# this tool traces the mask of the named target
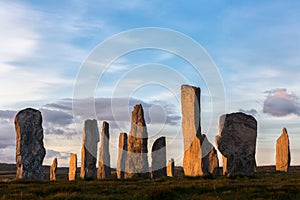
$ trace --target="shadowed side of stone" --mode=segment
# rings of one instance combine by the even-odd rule
[[[42,116],[40,111],[30,108],[22,110],[16,115],[14,120],[16,133],[16,169],[17,167],[16,178],[19,179],[35,179],[40,180],[45,178],[42,169],[42,165],[44,157],[46,152],[44,147],[43,140]]]
[[[137,105],[135,105],[133,110],[132,112],[131,123],[131,127],[130,132],[128,138],[128,148],[126,164],[125,170],[126,168],[125,178],[142,177],[149,177],[148,151],[147,147],[148,143],[148,134],[146,125],[144,117],[144,112],[141,104]]]
[[[201,144],[202,158],[202,170],[205,176],[206,175],[211,175],[215,176],[219,175],[219,162],[217,152],[213,145],[209,142],[205,134],[202,134],[202,138],[203,140]]]
[[[85,120],[83,130],[82,137],[82,141],[81,162],[80,177],[83,179],[96,179],[97,173],[96,168],[96,164],[97,158],[96,160],[97,154],[97,144],[99,141],[99,133],[97,124],[97,120],[93,120],[87,119],[89,120]]]
[[[238,113],[227,114],[221,116],[219,122],[219,136],[216,137],[216,143],[219,150],[223,156],[223,174],[231,176],[238,175],[253,175],[256,165],[255,154],[256,150],[257,128],[257,122],[254,117],[240,112]]]
[[[119,147],[118,152],[117,169],[117,178],[120,179],[124,179],[125,167],[127,156],[127,134],[125,133],[120,133],[119,138]]]
[[[109,142],[109,125],[108,123],[104,121],[102,127],[101,139],[99,155],[98,164],[97,178],[100,179],[105,179],[110,177],[111,175],[110,161]]]
[[[166,176],[166,138],[164,137],[160,137],[153,143],[152,150],[152,178],[160,178]]]
[[[290,153],[289,138],[286,128],[283,128],[281,136],[277,139],[276,144],[276,171],[287,172],[289,171],[291,159]]]
[[[175,173],[174,174],[175,170],[174,172],[175,164],[174,159],[172,158],[168,161],[167,170],[167,176],[170,177],[174,177]]]

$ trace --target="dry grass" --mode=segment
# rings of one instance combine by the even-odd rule
[[[233,178],[219,177],[215,179],[199,177],[192,178],[188,177],[164,178],[156,180],[148,180],[136,179],[123,181],[114,179],[98,181],[88,181],[78,180],[74,182],[70,182],[62,179],[56,182],[42,181],[20,181],[4,182],[0,183],[0,199],[144,199],[211,199],[286,199],[300,199],[300,172],[282,173],[275,173],[258,173],[252,177],[237,177]]]

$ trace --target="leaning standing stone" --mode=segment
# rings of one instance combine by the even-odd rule
[[[91,120],[89,119],[84,122],[84,126],[82,136],[82,140],[83,144],[82,145],[81,160],[81,164],[80,177],[83,179],[96,179],[97,172],[96,170],[97,144],[99,141],[99,133],[97,124],[97,120]]]
[[[40,180],[45,178],[42,170],[42,166],[43,160],[45,156],[45,150],[43,142],[42,116],[40,111],[31,108],[27,108],[27,109],[20,111],[16,116],[14,121],[15,125],[16,135],[16,169],[17,167],[16,178],[19,179],[36,179]]]
[[[154,143],[152,147],[152,178],[160,178],[166,176],[166,141],[165,137],[159,137]]]
[[[56,179],[56,174],[57,166],[58,162],[57,164],[57,159],[56,157],[53,161],[53,162],[50,168],[50,181],[55,181]]]
[[[276,144],[276,171],[288,172],[290,167],[290,162],[291,160],[289,142],[289,137],[286,128],[284,128],[280,137],[277,139]]]
[[[70,154],[70,158],[69,171],[69,181],[73,181],[76,180],[77,163],[77,154],[72,154],[74,153]]]
[[[119,138],[119,148],[118,153],[117,170],[117,178],[120,179],[124,179],[125,167],[127,155],[127,134],[125,133],[120,133]]]
[[[239,175],[253,175],[256,165],[255,154],[256,150],[257,128],[257,122],[254,117],[240,112],[238,113],[227,114],[220,117],[219,124],[219,136],[216,137],[216,143],[219,150],[223,156],[223,173],[230,176]]]
[[[109,178],[111,174],[110,161],[109,142],[109,125],[108,123],[104,121],[102,127],[101,140],[99,156],[98,165],[97,178],[100,179],[104,179]]]

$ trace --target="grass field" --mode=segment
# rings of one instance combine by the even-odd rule
[[[72,182],[65,180],[59,180],[55,182],[43,181],[20,181],[0,182],[0,199],[190,199],[258,199],[300,199],[300,172],[281,173],[271,172],[265,173],[258,173],[251,177],[240,177],[230,178],[222,176],[217,178],[189,177],[185,177],[181,176],[173,178],[165,178],[154,180],[146,180],[138,179],[121,181],[116,179],[96,181],[87,181],[79,180]]]

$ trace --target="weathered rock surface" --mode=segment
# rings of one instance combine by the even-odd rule
[[[211,175],[215,176],[219,175],[219,162],[217,152],[215,148],[213,146],[208,140],[205,134],[202,134],[201,136],[202,142],[201,142],[202,160],[202,170],[204,175]]]
[[[42,165],[44,157],[46,152],[44,147],[43,140],[42,116],[40,111],[30,108],[22,110],[16,115],[14,120],[16,133],[16,169],[17,167],[16,176],[17,179],[36,179],[40,180],[45,178],[42,169]]]
[[[110,161],[109,142],[109,125],[108,123],[104,121],[102,127],[101,139],[99,155],[98,164],[97,178],[100,179],[105,179],[110,177],[111,175]]]
[[[146,125],[144,117],[144,112],[141,104],[134,106],[134,110],[132,112],[131,123],[131,127],[130,132],[128,138],[128,148],[126,164],[125,170],[126,168],[125,178],[131,178],[135,176],[140,177],[149,177],[148,151],[147,147],[148,141],[148,134]]]
[[[166,138],[164,137],[159,137],[154,143],[152,147],[152,178],[160,178],[166,176]]]
[[[83,179],[96,179],[97,172],[96,169],[97,148],[97,144],[99,141],[99,133],[97,124],[97,120],[91,120],[89,119],[84,122],[84,126],[82,136],[82,143],[81,160],[81,164],[80,177]]]
[[[276,144],[276,171],[288,172],[290,167],[291,158],[290,154],[289,139],[289,137],[286,128],[283,128],[281,136],[277,139]]]
[[[51,166],[50,167],[50,181],[55,181],[56,179],[56,174],[57,164],[58,166],[57,158],[54,158],[54,159]]]
[[[187,85],[181,85],[181,96],[182,118],[182,130],[184,141],[184,153],[183,164],[184,174],[187,176],[200,176],[204,175],[202,167],[202,153],[201,144],[203,140],[201,134],[200,111],[200,93],[201,91],[199,87],[195,87]]]
[[[201,135],[200,114],[200,93],[201,91],[199,87],[195,87],[186,85],[182,85],[181,88],[181,96],[182,118],[182,131],[184,139],[184,150],[187,150],[190,146],[194,140],[196,136],[200,137]]]
[[[117,169],[117,178],[120,179],[124,179],[125,167],[127,156],[127,134],[125,133],[120,133],[119,138],[119,147],[118,152]]]
[[[173,158],[168,161],[167,170],[167,176],[170,177],[174,177],[175,175],[175,163]]]
[[[201,142],[199,138],[198,137],[194,137],[194,139],[190,145],[190,147],[186,149],[184,153],[183,166],[185,176],[200,176],[204,175],[202,168],[202,159]]]
[[[257,122],[253,116],[247,115],[243,113],[239,112],[230,114],[222,115],[219,120],[219,136],[216,137],[216,141],[217,147],[223,156],[223,174],[231,176],[238,175],[252,175],[256,166],[255,154],[256,150],[257,128]]]
[[[77,163],[77,154],[72,154],[74,153],[70,154],[70,158],[69,171],[68,175],[69,179],[69,181],[75,181],[76,179]]]

